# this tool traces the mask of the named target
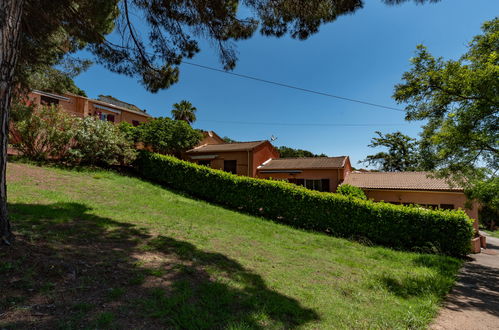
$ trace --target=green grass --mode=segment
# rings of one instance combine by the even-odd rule
[[[496,230],[494,231],[481,229],[481,231],[483,231],[492,236],[492,237],[499,238],[499,230]]]
[[[200,201],[142,180],[105,171],[71,171],[53,168],[41,168],[30,165],[11,164],[8,171],[22,171],[9,184],[9,205],[12,221],[20,242],[15,243],[46,261],[41,265],[31,257],[18,264],[0,254],[0,287],[2,278],[23,274],[24,280],[20,289],[12,290],[12,298],[0,300],[0,312],[13,313],[16,304],[25,305],[40,292],[52,299],[56,310],[66,310],[57,321],[36,319],[37,327],[47,327],[72,328],[80,327],[119,328],[140,327],[198,329],[222,328],[227,329],[289,328],[312,329],[351,328],[361,329],[426,328],[436,314],[442,298],[451,288],[461,261],[449,257],[396,251],[295,229],[259,218],[239,213]],[[31,319],[11,316],[9,324],[29,328]],[[55,283],[54,290],[47,291],[47,283]],[[34,282],[35,271],[44,274]],[[30,288],[22,289],[23,283]]]

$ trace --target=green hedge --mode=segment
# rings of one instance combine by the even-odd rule
[[[456,256],[463,256],[469,252],[473,229],[471,220],[463,211],[437,211],[366,201],[334,194],[313,191],[285,182],[257,179],[235,175],[201,166],[172,157],[142,151],[135,163],[135,168],[141,176],[151,180],[188,193],[202,199],[300,228],[324,232],[336,236],[351,238],[366,238],[373,243],[400,249],[443,253]]]

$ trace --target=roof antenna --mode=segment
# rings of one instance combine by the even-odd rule
[[[272,135],[270,139],[271,141],[272,142],[278,139],[277,138],[277,137],[273,135]]]

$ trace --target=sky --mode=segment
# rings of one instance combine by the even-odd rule
[[[499,14],[499,0],[444,0],[435,4],[417,5],[411,2],[396,6],[386,6],[379,0],[366,0],[365,7],[350,15],[340,17],[334,22],[322,26],[317,34],[304,41],[295,40],[289,37],[277,38],[262,37],[257,32],[253,38],[237,43],[239,60],[233,72],[307,89],[402,109],[392,98],[394,86],[401,81],[402,74],[410,69],[410,58],[414,56],[416,45],[424,44],[434,56],[457,60],[466,50],[467,43],[480,32],[481,24]],[[367,146],[377,130],[386,133],[398,131],[413,137],[418,137],[422,122],[406,122],[403,111],[390,110],[286,88],[184,64],[180,68],[180,82],[170,88],[154,94],[147,91],[136,79],[112,73],[96,64],[74,80],[92,99],[101,94],[113,96],[147,110],[153,116],[170,116],[172,104],[186,99],[197,108],[197,120],[192,127],[207,130],[212,130],[222,137],[227,136],[238,141],[255,141],[278,137],[272,144],[309,150],[317,154],[324,153],[330,156],[350,156],[353,167],[367,167],[357,162],[378,151]],[[222,69],[217,53],[204,42],[201,52],[189,61],[198,64]]]

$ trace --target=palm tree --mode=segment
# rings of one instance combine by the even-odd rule
[[[189,101],[183,100],[181,102],[173,104],[173,108],[171,111],[172,116],[176,120],[183,120],[189,123],[189,124],[193,123],[196,119],[196,117],[195,113],[198,109],[192,105]]]

